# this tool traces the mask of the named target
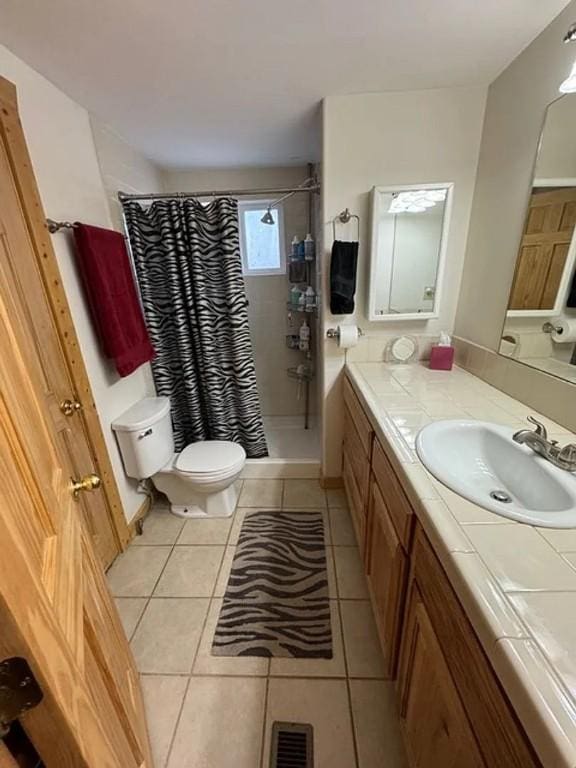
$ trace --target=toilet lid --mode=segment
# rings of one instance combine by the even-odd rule
[[[239,445],[230,441],[201,441],[189,445],[183,449],[176,460],[176,469],[181,472],[189,474],[211,476],[220,474],[229,470],[235,469],[245,460],[246,456],[244,449]]]

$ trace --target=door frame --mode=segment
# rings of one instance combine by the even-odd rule
[[[72,394],[81,402],[82,408],[76,416],[83,420],[90,450],[94,460],[95,469],[102,482],[102,490],[106,503],[110,524],[118,546],[118,553],[125,550],[133,534],[126,519],[100,422],[87,372],[61,277],[57,259],[47,227],[45,214],[40,196],[19,115],[16,86],[0,75],[0,129],[8,155],[36,260],[44,285],[71,381],[75,390]]]

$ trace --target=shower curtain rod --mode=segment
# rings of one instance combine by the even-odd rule
[[[306,192],[320,192],[320,184],[316,184],[304,187],[282,188],[248,189],[228,190],[213,190],[187,193],[183,192],[170,193],[128,194],[121,192],[118,193],[118,198],[120,202],[142,200],[168,200],[207,197],[222,196],[267,195],[277,195],[292,194]]]

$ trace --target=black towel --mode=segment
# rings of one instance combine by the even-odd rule
[[[356,276],[359,242],[334,241],[331,254],[330,277],[330,310],[332,314],[337,315],[352,314],[354,310],[354,298],[356,287]]]
[[[571,286],[567,297],[566,306],[569,308],[576,308],[576,271],[572,278]]]

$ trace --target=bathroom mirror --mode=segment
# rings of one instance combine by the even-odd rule
[[[576,213],[576,95],[566,95],[553,102],[547,109],[538,147],[534,173],[529,195],[524,225],[518,249],[515,271],[500,346],[501,354],[518,359],[524,363],[569,380],[576,381],[576,240],[575,235]]]
[[[375,186],[372,191],[372,226],[369,301],[369,321],[389,321],[410,319],[423,320],[438,316],[442,273],[444,264],[453,188],[451,182],[389,187]]]

